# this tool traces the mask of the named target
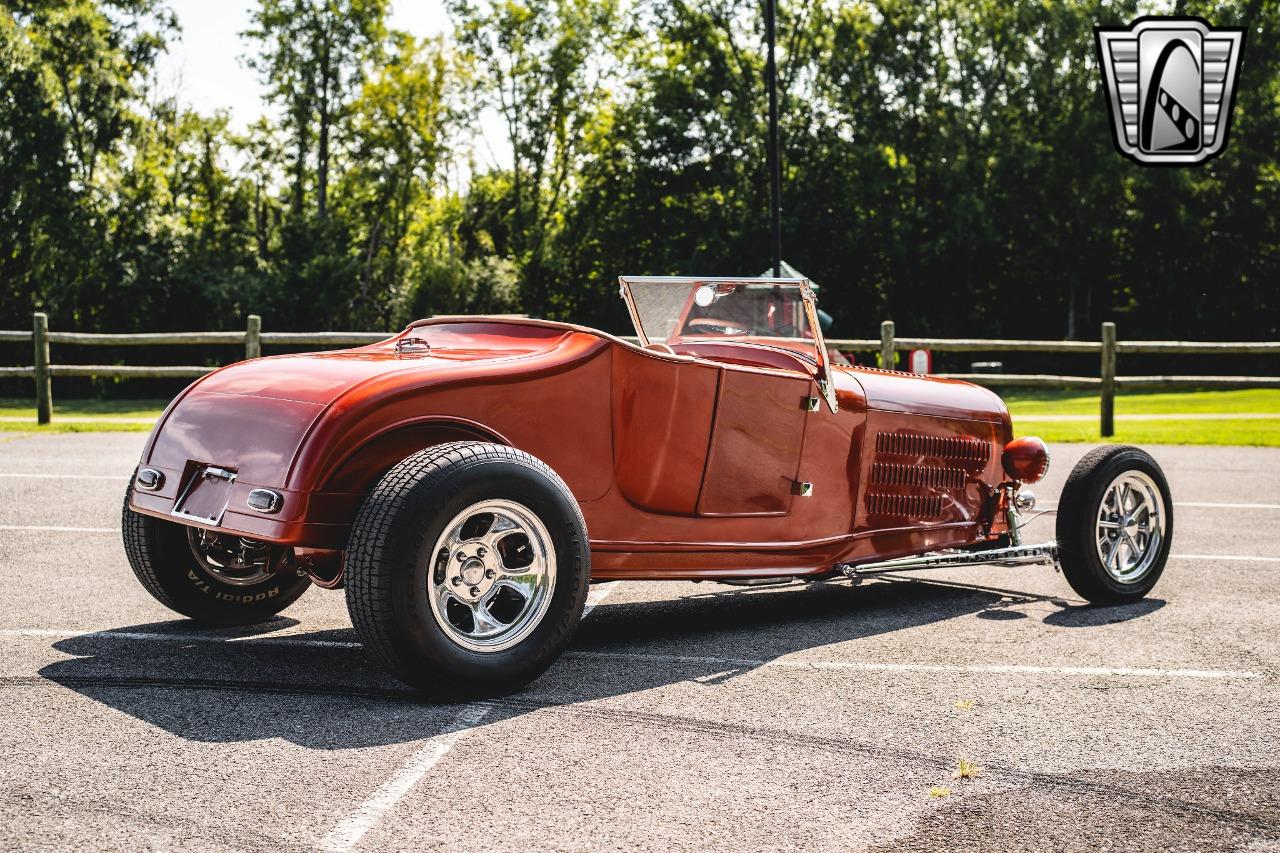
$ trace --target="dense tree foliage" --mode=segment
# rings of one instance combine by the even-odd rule
[[[388,328],[430,312],[515,311],[624,328],[614,284],[619,273],[755,273],[769,264],[761,2],[734,0],[449,0],[456,31],[447,39],[422,41],[387,28],[387,0],[261,0],[241,49],[264,83],[276,117],[235,133],[224,116],[199,116],[156,94],[153,64],[176,29],[161,0],[7,0],[0,12],[0,327],[24,327],[31,309],[47,310],[55,327],[105,330],[239,328],[246,313],[263,313],[269,328]],[[787,0],[779,5],[785,257],[823,285],[822,300],[845,335],[869,336],[885,316],[910,333],[1089,337],[1106,318],[1139,337],[1275,338],[1280,320],[1280,5],[1262,0],[1178,1],[1173,11],[1249,27],[1229,147],[1201,168],[1153,169],[1133,165],[1113,150],[1091,30],[1095,23],[1125,23],[1151,7],[1133,0]],[[501,139],[481,139],[480,126],[499,127]]]

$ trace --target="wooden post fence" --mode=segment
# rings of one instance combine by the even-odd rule
[[[1100,394],[1100,435],[1104,438],[1112,437],[1115,433],[1114,422],[1114,410],[1116,387],[1116,326],[1114,322],[1103,322],[1101,328],[1101,356],[1100,375],[1101,379]]]
[[[880,366],[884,369],[889,370],[895,369],[896,361],[895,338],[895,323],[891,320],[886,320],[881,322],[881,344],[880,348],[881,362]]]
[[[247,320],[244,346],[245,346],[245,360],[255,359],[261,357],[261,333],[262,321],[260,315],[253,314],[248,316]]]
[[[45,313],[33,313],[34,376],[36,391],[37,424],[44,425],[51,423],[52,409],[50,362],[50,350],[48,336],[48,319]]]
[[[1117,376],[1117,354],[1144,354],[1280,356],[1280,342],[1118,341],[1115,323],[1102,323],[1100,341],[910,338],[897,336],[894,321],[882,321],[880,339],[827,339],[828,347],[847,352],[878,352],[882,368],[894,369],[898,350],[926,349],[942,352],[1064,353],[1100,356],[1099,376],[945,373],[939,377],[962,379],[993,388],[1015,387],[1096,390],[1100,396],[1100,435],[1106,439],[1115,435],[1115,397],[1119,389],[1280,388],[1280,376],[1196,375]],[[31,330],[0,330],[0,343],[33,343],[33,365],[0,367],[0,377],[34,378],[38,424],[49,424],[52,419],[52,377],[99,377],[169,379],[194,379],[219,368],[210,365],[51,364],[50,344],[86,346],[217,345],[242,346],[245,359],[261,358],[263,346],[303,347],[364,345],[386,340],[393,333],[371,332],[263,332],[261,315],[247,315],[244,331],[149,333],[120,334],[50,331],[46,314],[34,313]]]

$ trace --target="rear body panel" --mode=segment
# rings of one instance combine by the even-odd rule
[[[677,355],[650,352],[593,330],[558,323],[500,318],[440,318],[418,323],[385,343],[337,352],[262,359],[225,368],[193,384],[166,411],[147,446],[141,464],[164,472],[165,484],[157,492],[134,491],[134,507],[141,512],[285,545],[341,549],[363,497],[389,467],[416,450],[447,440],[470,439],[506,443],[542,459],[562,477],[580,503],[591,539],[595,578],[719,578],[825,573],[838,562],[880,559],[980,541],[1000,533],[991,494],[1001,478],[998,449],[1012,436],[1007,410],[995,395],[973,385],[858,368],[838,369],[833,377],[839,409],[811,408],[818,392],[804,362],[749,344],[720,343]],[[207,523],[172,516],[177,495],[209,464],[236,472],[221,519]],[[253,488],[273,488],[285,497],[277,514],[257,514],[244,502]],[[431,348],[397,354],[398,340],[420,338]],[[812,484],[812,497],[799,497],[804,483]]]

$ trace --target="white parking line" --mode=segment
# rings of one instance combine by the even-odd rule
[[[439,733],[426,741],[425,745],[413,753],[389,779],[354,812],[343,820],[320,841],[319,849],[341,853],[352,850],[385,813],[398,803],[449,751],[458,740],[481,722],[492,707],[486,704],[473,704],[467,706]]]
[[[614,581],[597,584],[591,588],[585,605],[582,617],[584,619],[590,614],[592,610],[606,599],[609,595],[613,593],[622,582],[620,581]]]
[[[644,653],[573,650],[564,652],[565,658],[655,662],[667,664],[690,663],[741,668],[775,668],[796,670],[827,671],[1086,676],[1125,676],[1208,680],[1221,679],[1258,679],[1266,676],[1256,671],[1079,666],[1039,666],[1004,664],[946,664],[849,661],[810,661],[787,658],[757,659]],[[230,638],[212,635],[116,631],[87,632],[50,629],[0,629],[0,637],[55,638],[80,638],[224,644],[230,642],[322,648],[360,648],[359,642],[317,640],[286,634]]]
[[[1170,557],[1175,559],[1220,561],[1221,560],[1249,562],[1280,562],[1280,557],[1262,556],[1222,555],[1170,554]]]
[[[1138,676],[1164,678],[1214,679],[1253,679],[1266,677],[1261,673],[1254,671],[1109,667],[1002,665],[968,665],[839,661],[812,661],[785,659],[763,660],[636,653],[575,651],[565,656],[626,660],[647,660],[664,663],[681,662],[748,668],[759,667],[810,670],[840,670],[866,672],[901,672],[924,673],[1059,675],[1077,676]]]
[[[1280,509],[1280,504],[1233,503],[1195,502],[1175,502],[1175,507],[1210,508],[1251,509],[1262,509],[1275,510]]]
[[[1174,507],[1189,508],[1230,509],[1247,509],[1280,510],[1280,504],[1264,503],[1236,503],[1214,502],[1179,502],[1174,503]],[[1059,501],[1049,500],[1038,501],[1037,506],[1058,507]]]

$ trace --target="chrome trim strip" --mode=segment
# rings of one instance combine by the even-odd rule
[[[843,574],[852,579],[865,576],[901,571],[908,571],[963,566],[990,565],[1012,566],[1023,565],[1057,564],[1059,547],[1055,540],[1040,544],[970,551],[939,552],[912,557],[853,565],[843,564],[838,567]]]

